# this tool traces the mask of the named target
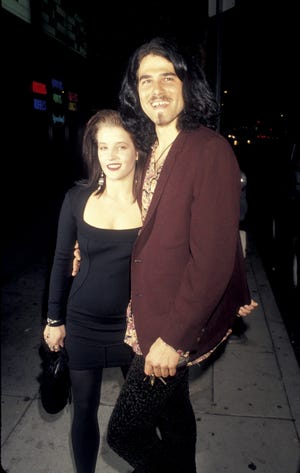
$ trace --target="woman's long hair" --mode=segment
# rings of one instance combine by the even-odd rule
[[[96,190],[98,187],[98,182],[101,175],[102,169],[99,161],[98,152],[97,134],[100,127],[104,124],[110,126],[124,128],[129,133],[134,144],[139,154],[139,158],[136,162],[136,166],[133,184],[133,193],[134,199],[136,199],[141,187],[142,175],[145,162],[145,153],[138,148],[134,135],[130,131],[126,129],[120,115],[117,111],[110,109],[103,109],[96,112],[88,121],[84,131],[82,145],[82,154],[87,178],[77,181],[77,184]],[[106,185],[106,179],[104,179],[104,183],[96,193],[97,195],[101,195],[105,189]]]

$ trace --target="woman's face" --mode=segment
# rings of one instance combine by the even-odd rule
[[[138,157],[138,153],[135,148],[134,144],[128,132],[121,127],[103,124],[99,128],[96,136],[98,144],[98,156],[101,167],[108,180],[120,180],[128,178],[133,178],[135,170],[135,164]]]

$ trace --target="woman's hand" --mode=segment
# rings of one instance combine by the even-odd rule
[[[244,317],[250,314],[254,309],[258,307],[258,303],[254,300],[252,298],[251,301],[249,305],[247,305],[241,306],[239,310],[237,315],[241,317]]]
[[[58,327],[53,327],[46,325],[46,326],[43,333],[44,339],[46,343],[51,351],[59,351],[60,347],[64,347],[64,339],[66,335],[65,325],[57,326]]]

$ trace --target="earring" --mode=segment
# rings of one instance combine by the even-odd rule
[[[101,175],[98,181],[98,189],[97,189],[98,191],[101,190],[102,186],[103,186],[105,181],[104,178],[104,174],[102,169],[101,174]]]

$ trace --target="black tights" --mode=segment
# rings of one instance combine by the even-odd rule
[[[77,473],[93,473],[95,472],[100,440],[100,433],[98,419],[98,411],[100,402],[103,368],[86,370],[70,370],[72,385],[73,419],[71,429],[71,436],[73,452]],[[129,366],[120,367],[125,379]]]

